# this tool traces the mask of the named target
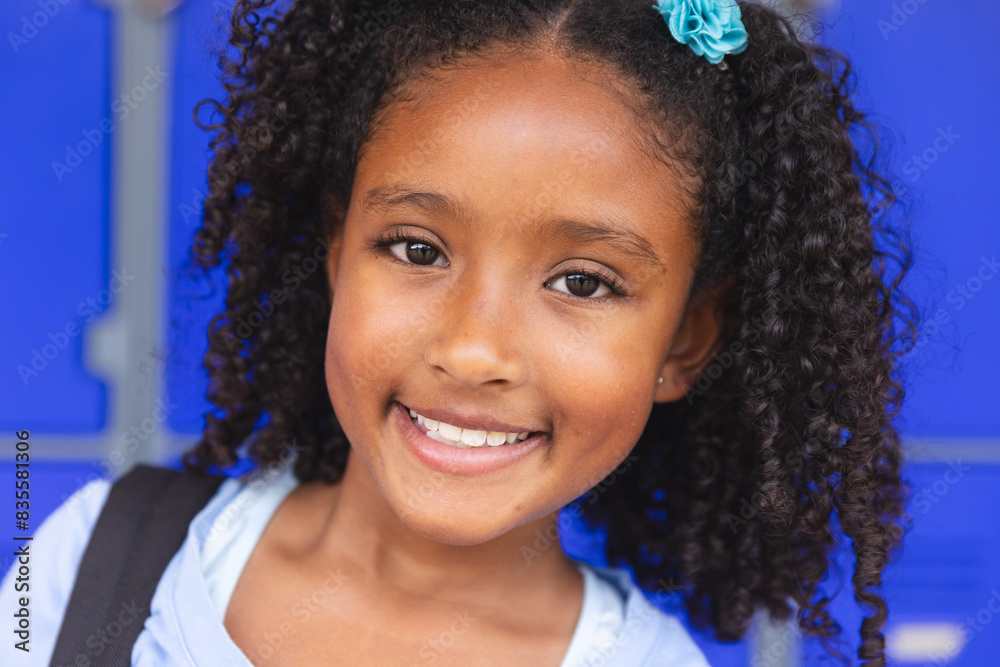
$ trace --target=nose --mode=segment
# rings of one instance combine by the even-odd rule
[[[494,383],[510,387],[521,384],[526,378],[527,362],[518,344],[519,334],[524,332],[523,308],[520,314],[510,284],[502,288],[497,281],[467,275],[458,278],[441,294],[442,304],[435,332],[425,350],[425,363],[436,373],[446,374],[456,382],[471,387]]]

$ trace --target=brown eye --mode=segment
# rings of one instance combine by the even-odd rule
[[[566,286],[574,296],[585,297],[592,296],[600,286],[601,282],[593,277],[585,274],[571,274],[566,277]]]
[[[628,296],[620,280],[612,275],[606,275],[600,271],[591,272],[579,269],[575,269],[562,274],[557,278],[547,283],[546,286],[553,288],[575,299],[594,302],[605,302],[614,299],[627,299]]]
[[[450,266],[443,253],[433,243],[418,236],[411,236],[399,229],[393,229],[376,237],[370,242],[369,247],[381,253],[386,252],[393,261],[412,266],[427,266],[436,265],[444,267]]]
[[[376,243],[377,247],[386,247],[395,259],[406,264],[418,266],[425,266],[438,265],[447,266],[447,264],[438,264],[445,258],[440,250],[429,243],[416,238],[403,238],[398,237],[391,239],[383,239]]]
[[[439,251],[433,247],[423,242],[412,241],[410,242],[405,242],[406,250],[406,258],[414,264],[423,265],[430,265],[434,263],[439,255]]]

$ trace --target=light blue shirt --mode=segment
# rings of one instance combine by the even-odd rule
[[[142,667],[179,666],[252,667],[251,661],[230,638],[222,622],[228,602],[243,567],[274,510],[297,483],[288,465],[239,479],[228,479],[190,524],[187,537],[162,576],[151,603],[151,612],[132,650],[132,665]],[[654,607],[634,584],[625,569],[595,567],[582,563],[578,563],[584,578],[584,599],[580,618],[561,667],[615,666],[708,667],[706,659],[677,618]],[[31,627],[30,654],[16,649],[11,638],[0,644],[0,664],[12,667],[19,665],[48,665],[83,552],[111,486],[107,480],[95,480],[77,491],[40,526],[31,545]],[[0,590],[0,612],[13,613],[22,594],[14,591],[16,566],[7,573]],[[284,629],[278,628],[268,637],[264,637],[258,650],[280,650]],[[334,572],[325,586],[333,595],[339,583]],[[288,622],[296,623],[294,612]]]

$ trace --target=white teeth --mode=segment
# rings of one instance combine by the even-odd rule
[[[503,445],[526,439],[531,432],[498,432],[479,430],[465,429],[424,417],[409,408],[410,417],[428,429],[427,435],[433,439],[443,443],[462,448]]]
[[[443,437],[457,442],[461,442],[462,429],[458,427],[445,423],[441,422],[438,429]]]
[[[473,447],[481,447],[486,443],[487,435],[487,431],[477,430],[463,429],[461,433],[461,441]]]
[[[458,442],[451,441],[446,439],[437,431],[429,431],[425,434],[429,437],[439,442],[452,446],[459,448],[470,448],[468,445]]]

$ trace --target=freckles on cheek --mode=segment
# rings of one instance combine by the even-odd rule
[[[564,388],[558,392],[565,435],[576,451],[575,455],[590,456],[603,460],[624,456],[637,441],[645,425],[652,407],[651,390],[646,380],[630,368],[634,361],[635,350],[615,350],[609,355],[587,354],[588,348],[577,351],[576,359],[565,370],[559,383]]]
[[[579,408],[576,412],[574,435],[581,440],[581,445],[586,451],[602,458],[610,456],[622,455],[636,444],[650,413],[640,401],[644,398],[628,399],[605,392],[593,395],[593,400],[587,403],[579,403]]]
[[[344,282],[341,293],[334,300],[327,342],[327,379],[336,381],[353,394],[373,397],[384,393],[391,385],[391,375],[404,366],[404,358],[408,353],[407,347],[414,338],[412,328],[408,323],[412,317],[415,307],[413,303],[395,303],[385,296],[389,292],[375,280],[361,272]]]

